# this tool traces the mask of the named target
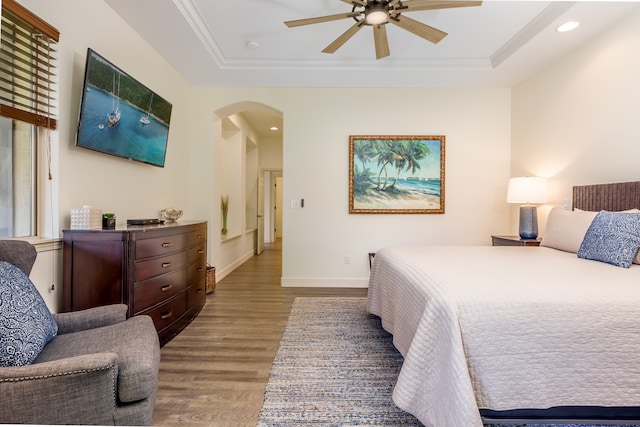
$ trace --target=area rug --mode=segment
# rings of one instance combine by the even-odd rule
[[[391,335],[382,329],[379,318],[366,312],[366,298],[296,298],[269,376],[264,402],[259,419],[258,427],[317,426],[357,426],[361,425],[388,426],[423,426],[416,418],[396,407],[391,398],[393,390],[403,359],[393,345]],[[539,424],[514,424],[509,427],[539,427]],[[566,425],[554,424],[545,427],[565,427]],[[581,427],[596,427],[598,426],[580,424]]]
[[[366,313],[366,298],[296,298],[271,371],[266,389],[264,404],[259,419],[259,426],[293,426],[312,425],[335,426],[360,425],[393,426],[421,426],[413,416],[398,409],[390,399],[402,362],[402,357],[393,347],[389,334],[382,329],[378,318]]]

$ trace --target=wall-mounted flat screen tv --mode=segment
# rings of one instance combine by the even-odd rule
[[[84,79],[76,140],[77,146],[141,162],[164,168],[172,107],[173,105],[127,74],[96,52],[89,48],[87,54]]]

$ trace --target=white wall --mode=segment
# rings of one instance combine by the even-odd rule
[[[59,222],[52,234],[62,236],[61,230],[69,227],[69,209],[87,204],[106,211],[115,212],[119,223],[126,223],[126,218],[156,217],[161,209],[171,206],[184,209],[184,219],[206,219],[201,212],[195,212],[189,206],[193,196],[190,192],[190,183],[195,177],[189,165],[193,146],[190,142],[189,95],[190,89],[186,82],[117,15],[103,1],[65,0],[63,6],[58,2],[31,0],[18,0],[23,5],[58,29],[61,34],[58,50],[58,81],[59,95],[58,130],[53,149],[54,193],[59,193]],[[75,147],[74,143],[82,86],[86,53],[89,46],[173,104],[167,156],[165,168],[158,168]],[[51,252],[40,253],[39,258],[58,257],[53,262],[43,259],[36,262],[32,276],[41,293],[45,294],[50,308],[55,311],[59,310],[62,290],[62,272],[60,268],[50,269],[50,265],[60,265],[61,251]],[[52,283],[56,284],[55,292],[49,289]]]
[[[283,155],[283,148],[282,139],[280,138],[269,137],[269,138],[260,138],[260,164],[261,168],[271,170],[277,170],[282,169]]]
[[[209,219],[209,258],[224,275],[247,256],[247,237],[230,244],[217,238],[220,219],[221,121],[218,111],[236,103],[259,102],[283,113],[285,133],[283,147],[284,207],[290,199],[305,198],[305,209],[284,210],[283,275],[284,285],[327,286],[367,286],[369,252],[391,244],[488,244],[490,233],[503,232],[509,214],[503,198],[509,171],[510,145],[510,89],[325,89],[191,88],[102,1],[67,0],[63,9],[53,2],[26,0],[21,2],[61,31],[59,60],[60,108],[57,185],[60,189],[60,230],[69,226],[69,209],[87,204],[117,213],[120,223],[131,217],[155,217],[160,209],[171,205],[185,210],[184,219]],[[174,104],[166,168],[160,169],[73,147],[86,51],[89,46]],[[445,215],[348,215],[348,138],[350,134],[391,135],[446,135]],[[352,263],[344,264],[346,254]]]
[[[215,142],[215,163],[219,167],[214,167],[210,189],[205,194],[211,194],[212,200],[218,200],[218,206],[207,215],[212,218],[211,222],[213,229],[210,245],[212,252],[209,257],[216,270],[216,280],[221,279],[255,254],[257,202],[257,181],[259,170],[258,160],[259,156],[259,138],[243,118],[235,113],[228,116],[222,115],[223,123],[221,133],[216,133],[215,138],[204,143],[203,152],[210,151]],[[220,202],[222,196],[227,197],[228,205],[228,232],[221,233],[222,220],[215,219],[222,216]],[[204,127],[211,127],[211,120],[204,122]],[[206,203],[207,197],[202,199]]]
[[[65,187],[60,194],[61,228],[69,227],[69,209],[85,204],[116,213],[119,223],[125,223],[127,218],[156,217],[161,209],[172,206],[185,210],[184,218],[192,218],[192,214],[187,207],[189,175],[186,173],[190,151],[189,136],[189,87],[182,78],[103,2],[76,0],[65,0],[64,9],[54,2],[43,2],[35,0],[23,0],[23,4],[58,29],[61,34],[58,57],[59,75],[59,184]],[[74,143],[87,47],[90,47],[173,104],[167,156],[164,168],[158,168],[75,147]]]
[[[513,90],[512,175],[536,175],[549,177],[550,193],[549,204],[540,210],[542,235],[546,221],[546,214],[551,206],[563,206],[565,199],[571,200],[571,187],[575,185],[640,180],[640,128],[638,124],[640,108],[640,55],[640,11],[636,11],[587,45]]]
[[[314,286],[365,286],[368,273],[367,253],[392,244],[489,244],[489,234],[515,232],[512,209],[504,202],[508,177],[533,173],[551,177],[552,205],[570,197],[570,186],[575,184],[638,179],[637,161],[640,148],[636,123],[640,94],[636,76],[640,74],[640,18],[637,13],[593,42],[512,91],[506,88],[474,89],[418,88],[407,89],[199,88],[190,87],[102,1],[66,0],[64,9],[55,2],[20,1],[61,31],[60,60],[59,172],[55,184],[60,190],[60,228],[68,227],[68,210],[86,203],[116,212],[122,222],[128,217],[155,216],[161,208],[174,205],[185,210],[185,218],[210,220],[210,257],[220,269],[231,269],[246,252],[244,245],[236,251],[213,238],[220,221],[218,174],[221,168],[219,110],[238,102],[258,102],[281,112],[284,118],[283,173],[285,178],[284,199],[283,284]],[[90,46],[174,104],[166,168],[155,168],[75,148],[73,144],[86,48]],[[442,215],[348,215],[348,136],[353,134],[386,135],[446,135],[446,213]],[[288,209],[289,200],[305,198],[305,209]],[[344,264],[344,255],[350,255],[351,264]]]
[[[282,112],[284,119],[283,165],[284,187],[283,284],[289,286],[366,286],[368,275],[368,252],[393,244],[490,244],[490,234],[504,232],[508,226],[509,209],[504,201],[509,171],[510,147],[510,89],[370,89],[240,88],[199,88],[193,95],[193,140],[199,152],[212,145],[215,160],[219,120],[212,112],[229,105],[248,100],[268,105]],[[446,213],[442,215],[348,215],[348,168],[349,134],[378,135],[446,135]],[[289,199],[305,199],[304,209],[289,209]],[[351,264],[344,264],[344,255],[350,255]],[[207,162],[201,159],[203,168]]]
[[[36,248],[38,253],[30,275],[30,278],[36,286],[50,310],[58,312],[62,306],[62,283],[60,279],[62,275],[62,254],[60,242],[50,242],[36,244]]]

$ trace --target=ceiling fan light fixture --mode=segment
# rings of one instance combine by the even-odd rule
[[[483,4],[482,0],[465,1],[459,0],[339,0],[352,6],[351,12],[301,19],[290,21],[285,21],[285,25],[290,28],[305,25],[327,22],[344,19],[352,19],[356,22],[321,51],[325,53],[333,54],[360,30],[366,26],[372,26],[376,59],[380,59],[390,55],[386,24],[389,23],[414,34],[432,43],[436,44],[446,37],[447,33],[404,15],[405,12],[462,7],[477,6]]]
[[[378,25],[386,22],[389,16],[388,9],[387,5],[382,2],[378,3],[375,3],[370,6],[368,5],[365,11],[365,20],[367,24],[374,25]]]

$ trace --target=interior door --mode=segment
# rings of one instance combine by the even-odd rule
[[[258,190],[257,213],[257,226],[256,249],[256,254],[259,255],[264,251],[264,240],[265,242],[264,233],[264,176],[260,175],[258,178]]]
[[[275,181],[275,191],[274,214],[274,239],[282,238],[282,222],[283,224],[282,212],[283,200],[282,202],[283,176],[276,176]]]

